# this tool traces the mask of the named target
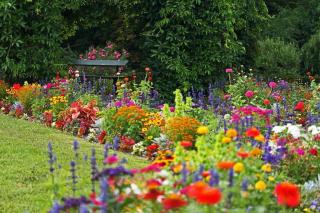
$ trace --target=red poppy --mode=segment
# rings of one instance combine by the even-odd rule
[[[263,105],[270,105],[271,102],[267,99],[264,99],[263,103],[265,104]]]
[[[148,200],[156,200],[159,196],[164,194],[164,192],[156,189],[151,189],[153,190],[150,190],[145,194],[142,196],[143,199]]]
[[[292,208],[297,207],[300,203],[300,196],[301,198],[300,192],[298,186],[295,185],[288,182],[284,182],[277,185],[274,192],[276,197],[277,197],[278,204],[287,206]]]
[[[318,150],[315,148],[313,148],[309,150],[309,153],[312,155],[317,156],[318,154]]]
[[[247,128],[246,135],[246,136],[250,137],[254,137],[253,138],[261,134],[260,133],[260,132],[257,128],[253,127],[248,129]]]
[[[297,111],[304,112],[305,108],[304,109],[305,105],[304,107],[304,102],[300,101],[300,103],[299,101],[295,107],[296,112]]]
[[[213,205],[217,203],[221,200],[222,196],[222,194],[220,190],[216,188],[208,187],[201,192],[196,199],[196,201],[200,204]]]
[[[218,162],[216,166],[217,166],[217,168],[221,169],[228,170],[232,168],[233,168],[233,167],[235,163],[231,161],[220,161],[222,162]]]
[[[165,209],[167,210],[180,208],[187,205],[188,204],[187,201],[185,201],[180,195],[174,194],[172,194],[168,196],[162,200],[162,204],[164,208]]]
[[[180,145],[185,148],[192,147],[193,145],[193,143],[189,141],[182,141],[181,140]]]

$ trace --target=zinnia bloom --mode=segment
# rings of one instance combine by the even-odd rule
[[[271,102],[267,99],[264,99],[263,103],[265,104],[263,105],[270,105]]]
[[[227,170],[233,168],[233,167],[235,164],[234,162],[230,161],[220,161],[222,162],[218,162],[216,166],[218,167],[216,168]]]
[[[318,154],[318,150],[315,148],[313,148],[309,150],[309,153],[312,155],[317,156]]]
[[[257,128],[253,127],[246,130],[246,136],[249,137],[253,137],[254,138],[258,136],[259,134],[260,136],[260,132]]]
[[[252,98],[254,96],[254,92],[252,90],[248,90],[247,92],[246,90],[245,96],[248,98]]]
[[[299,101],[295,107],[296,112],[297,111],[304,112],[305,108],[304,107],[304,102],[300,101],[300,103]]]
[[[216,188],[211,187],[207,187],[209,188],[205,188],[201,193],[200,192],[196,198],[196,201],[200,204],[212,205],[216,204],[221,201],[222,195],[222,194],[220,190]]]
[[[274,192],[276,197],[277,197],[278,204],[287,206],[292,208],[297,207],[300,203],[300,191],[298,187],[294,184],[287,182],[282,182],[284,183],[279,183],[276,187]]]
[[[187,205],[188,204],[180,195],[176,194],[171,194],[162,200],[162,204],[165,210],[175,209],[180,208]]]
[[[189,141],[182,141],[181,140],[180,145],[185,148],[192,147],[193,145],[193,143]]]
[[[275,82],[269,82],[269,87],[273,89],[277,87],[277,83]]]

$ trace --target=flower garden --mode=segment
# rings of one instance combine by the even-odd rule
[[[320,210],[319,200],[320,182],[320,159],[319,148],[320,132],[318,110],[319,97],[318,92],[320,87],[310,75],[311,87],[296,83],[289,83],[283,80],[267,82],[256,80],[252,74],[243,74],[243,67],[226,69],[226,77],[230,80],[222,87],[209,86],[207,90],[196,91],[192,90],[184,95],[179,89],[174,92],[175,99],[172,104],[162,102],[152,83],[152,70],[146,67],[146,79],[136,83],[134,76],[121,79],[109,90],[104,82],[94,85],[83,76],[76,76],[65,78],[58,76],[52,81],[44,84],[30,83],[8,85],[4,80],[0,82],[1,113],[62,131],[75,137],[85,139],[85,143],[100,144],[101,149],[92,149],[83,156],[79,154],[82,144],[75,140],[70,151],[72,158],[68,166],[67,189],[60,185],[62,168],[59,155],[55,151],[59,145],[50,141],[47,146],[47,159],[43,156],[43,161],[48,161],[47,172],[52,192],[50,212],[165,212],[169,211],[186,212],[315,212]],[[119,157],[118,152],[145,158],[145,165],[133,169],[125,156]],[[84,191],[78,184],[84,180],[86,184]],[[98,150],[103,157],[96,158]]]
[[[53,0],[49,2],[44,0],[0,0],[0,7],[0,133],[0,212],[36,213],[40,212],[61,213],[171,213],[275,213],[294,212],[314,213],[320,211],[320,0],[205,0],[163,0],[159,1],[141,0]]]

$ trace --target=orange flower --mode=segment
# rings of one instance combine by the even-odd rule
[[[193,143],[189,141],[182,141],[181,140],[180,145],[185,148],[192,147],[193,145]]]
[[[237,136],[237,131],[234,129],[228,129],[226,133],[226,136],[230,138],[233,138]]]
[[[265,142],[265,137],[261,134],[257,135],[259,136],[254,137],[255,140],[259,142],[263,142],[261,143]]]
[[[299,187],[294,184],[288,182],[284,182],[277,185],[274,192],[276,197],[277,197],[278,204],[287,206],[293,208],[299,206],[301,197]]]
[[[242,151],[243,150],[239,150],[237,153],[237,156],[243,158],[244,159],[249,157],[250,155],[250,153]]]
[[[257,128],[253,127],[248,129],[247,128],[246,135],[248,137],[253,137],[253,138],[261,134],[260,133],[260,132]]]
[[[201,193],[205,188],[209,187],[206,183],[199,181],[194,183],[189,186],[187,186],[184,190],[187,196],[191,198],[196,198],[200,195],[198,194]]]
[[[147,181],[147,188],[150,190],[155,189],[159,186],[161,186],[161,185],[160,181],[159,181],[155,179],[151,179]]]
[[[162,200],[162,204],[165,210],[175,209],[180,208],[187,205],[188,204],[187,201],[184,200],[181,195],[175,194],[171,194]]]
[[[254,157],[255,156],[260,156],[262,154],[262,150],[256,147],[257,148],[255,148],[250,151],[250,155]]]
[[[218,162],[216,166],[218,167],[216,168],[227,170],[233,168],[233,167],[235,163],[231,161],[222,161]]]

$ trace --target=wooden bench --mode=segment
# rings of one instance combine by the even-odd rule
[[[128,60],[82,60],[78,59],[76,60],[72,60],[70,64],[71,65],[78,67],[85,67],[83,68],[85,69],[81,70],[85,75],[87,77],[95,79],[98,78],[106,78],[113,79],[126,77],[123,73],[119,73],[121,67],[127,66]],[[92,73],[94,68],[96,73]]]

